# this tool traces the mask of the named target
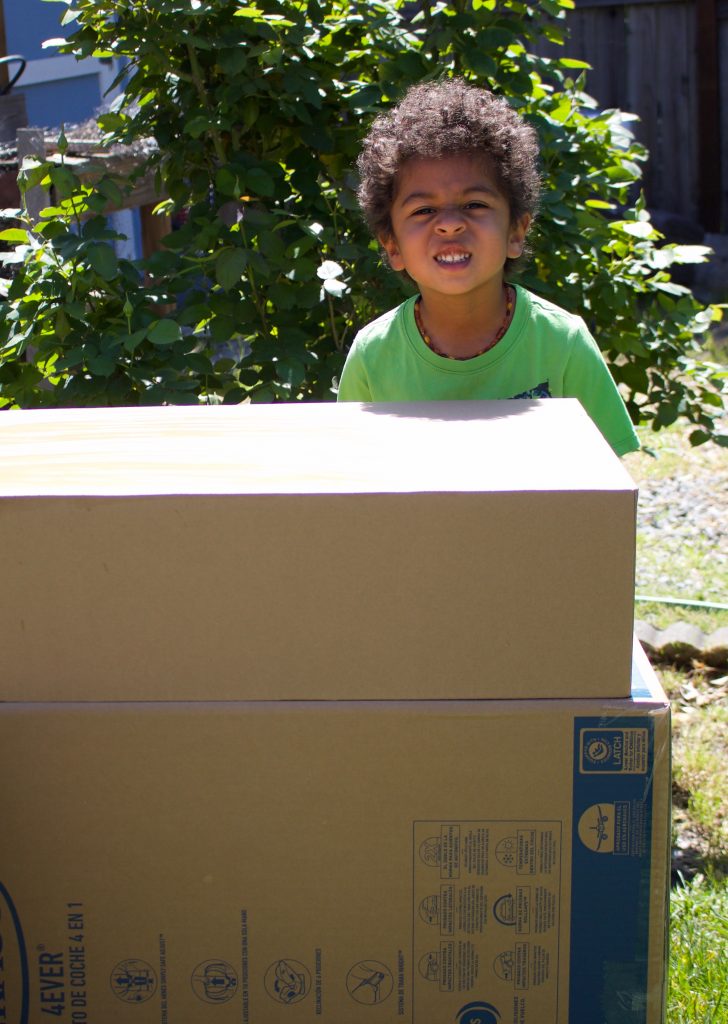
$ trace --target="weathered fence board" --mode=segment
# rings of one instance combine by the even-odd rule
[[[641,116],[635,132],[649,150],[650,160],[645,171],[645,185],[652,206],[680,213],[694,220],[699,220],[697,108],[695,62],[694,57],[695,35],[692,5],[673,3],[658,5],[627,7],[625,13],[629,59],[624,70],[627,81],[627,108]]]
[[[719,62],[718,75],[720,118],[718,152],[719,166],[721,170],[721,195],[722,231],[728,233],[728,2],[724,2],[718,5],[718,46]]]
[[[648,149],[651,157],[644,171],[644,187],[650,206],[698,222],[709,232],[728,231],[728,2],[724,0],[634,0],[620,5],[611,0],[577,0],[577,8],[566,16],[570,35],[564,48],[545,41],[536,49],[545,56],[569,56],[587,61],[594,69],[586,73],[586,90],[605,108],[615,107],[640,116],[633,128],[637,137]]]

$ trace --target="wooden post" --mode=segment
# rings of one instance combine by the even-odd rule
[[[721,222],[722,191],[721,184],[720,106],[719,83],[719,55],[718,51],[719,25],[716,0],[696,0],[695,6],[696,26],[696,53],[698,124],[699,213],[701,222],[706,231],[718,233],[726,227]]]
[[[171,218],[167,215],[154,215],[153,211],[156,203],[141,204],[140,211],[142,242],[142,249],[144,258],[151,256],[153,252],[158,250],[164,237],[168,235],[172,229]]]
[[[18,167],[22,167],[24,157],[35,157],[40,161],[45,160],[46,155],[44,133],[42,129],[36,128],[18,128],[17,137]],[[27,214],[34,223],[38,221],[40,212],[43,208],[49,205],[49,198],[47,194],[39,185],[25,193],[24,204]]]
[[[145,259],[149,257],[156,251],[160,249],[162,241],[172,230],[171,216],[165,214],[158,216],[153,214],[156,203],[140,204],[140,213],[142,244],[142,255]],[[177,305],[173,303],[159,303],[153,307],[155,314],[159,317],[164,317],[173,314]]]
[[[0,143],[14,143],[16,139],[16,134],[19,129],[27,126],[28,122],[25,98],[24,94],[20,92],[11,93],[0,96]],[[6,66],[0,64],[0,69]]]
[[[0,0],[0,56],[7,56],[8,54],[5,25],[5,20],[3,4],[3,0]],[[9,80],[9,75],[7,65],[3,64],[0,67],[0,92],[7,87]]]

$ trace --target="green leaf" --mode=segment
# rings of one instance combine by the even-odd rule
[[[107,281],[111,280],[117,276],[119,268],[118,259],[114,250],[110,245],[101,243],[93,243],[88,245],[86,252],[86,256],[90,265],[100,277]]]
[[[298,282],[311,280],[317,273],[317,268],[315,263],[310,258],[302,257],[293,261],[292,269],[286,275],[289,280]]]
[[[272,196],[275,191],[275,184],[271,176],[261,168],[254,168],[245,172],[244,179],[246,188],[256,195],[267,196]]]
[[[80,184],[79,178],[65,165],[60,165],[51,167],[49,174],[50,179],[55,188],[64,196],[73,192]]]
[[[219,54],[218,59],[219,66],[226,75],[237,75],[243,72],[246,68],[250,60],[249,54],[245,50],[242,45],[233,49],[224,51]]]
[[[64,310],[61,306],[56,313],[54,328],[55,333],[62,341],[67,337],[71,329],[69,322]]]
[[[168,318],[163,318],[152,323],[146,332],[146,336],[153,345],[162,347],[170,345],[179,340],[181,336],[181,331],[178,323]]]
[[[613,222],[612,228],[623,232],[634,237],[642,239],[657,238],[657,233],[651,222],[642,220],[632,221],[621,220]]]
[[[117,184],[111,179],[107,177],[101,179],[96,186],[97,190],[114,206],[121,206],[123,203],[123,195],[121,190]]]
[[[258,119],[260,110],[257,98],[253,97],[249,97],[243,102],[241,110],[241,115],[243,126],[246,130],[250,130],[255,124]]]
[[[130,334],[126,334],[118,336],[118,341],[127,352],[133,353],[139,345],[147,336],[147,331],[145,327]]]
[[[656,290],[667,294],[681,297],[690,294],[689,289],[685,286],[679,285],[670,281],[661,281],[650,281],[651,287]]]
[[[654,422],[655,426],[660,427],[669,426],[677,420],[678,414],[678,409],[673,405],[669,405],[665,404],[660,406],[655,417]]]
[[[215,369],[209,358],[202,353],[190,353],[185,358],[185,362],[188,369],[196,373],[203,375],[210,375],[214,373]]]
[[[496,75],[498,68],[496,60],[478,46],[474,45],[468,48],[464,56],[467,61],[470,68],[477,74],[487,81],[487,80]]]
[[[218,192],[225,196],[236,197],[240,196],[240,190],[237,175],[227,167],[222,167],[216,172],[215,179],[215,185]]]
[[[197,115],[185,123],[184,128],[185,133],[196,139],[200,137],[211,128],[211,121],[209,117],[205,115]]]
[[[48,177],[50,166],[46,161],[40,162],[36,159],[26,157],[23,161],[21,168],[18,175],[18,181],[22,189],[26,191],[39,185]]]
[[[572,100],[568,97],[564,97],[550,113],[552,119],[558,122],[565,122],[571,115],[573,111],[573,105]]]
[[[226,291],[238,284],[242,277],[248,264],[248,256],[245,250],[237,248],[230,248],[222,251],[217,258],[215,265],[215,274],[218,284]]]
[[[129,119],[125,115],[114,112],[106,112],[98,115],[97,122],[100,128],[105,132],[111,132],[123,128]]]
[[[103,354],[99,356],[89,359],[87,363],[89,372],[97,376],[108,377],[113,373],[117,365],[115,359],[108,355]]]
[[[669,247],[676,261],[683,264],[705,263],[713,254],[713,250],[709,247],[698,245],[675,245]]]
[[[14,228],[10,228],[0,232],[0,241],[13,242],[28,243],[28,233],[26,230]]]
[[[646,368],[644,366],[634,363],[629,363],[619,367],[619,379],[626,384],[633,390],[643,394],[647,393],[649,385],[649,380]]]
[[[297,289],[290,284],[272,284],[268,290],[268,297],[275,307],[277,311],[294,309],[298,307],[298,301]]]
[[[76,20],[82,12],[80,10],[68,7],[61,17],[60,25],[64,26]]]
[[[699,429],[692,431],[689,435],[689,441],[691,446],[696,447],[705,443],[711,439],[711,435],[707,432]]]

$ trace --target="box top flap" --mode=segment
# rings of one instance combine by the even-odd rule
[[[551,399],[390,404],[326,403],[221,406],[7,411],[0,418],[0,497],[196,494],[318,494],[514,491],[635,491],[635,484],[576,399]]]

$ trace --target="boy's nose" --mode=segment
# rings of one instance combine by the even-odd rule
[[[435,226],[437,232],[441,234],[456,234],[463,230],[465,226],[461,212],[455,208],[442,209],[437,219]]]

